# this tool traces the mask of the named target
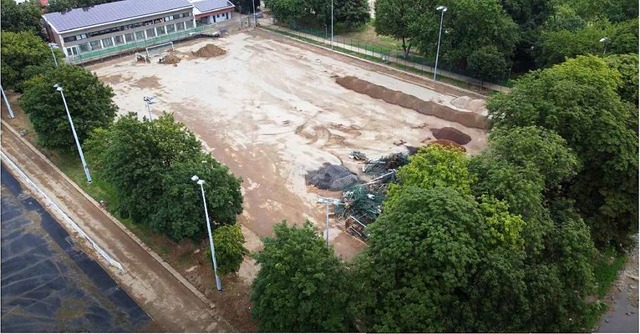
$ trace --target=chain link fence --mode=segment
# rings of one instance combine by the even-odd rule
[[[428,73],[433,73],[435,65],[435,59],[429,59],[423,56],[411,53],[408,57],[404,57],[403,49],[395,49],[340,36],[334,34],[333,43],[333,49],[373,61],[385,63],[390,63],[402,69],[409,70],[416,70]],[[510,76],[506,72],[504,77],[498,80],[488,81],[473,78],[471,73],[449,65],[439,61],[437,71],[438,76],[443,76],[451,79],[469,83],[489,89],[505,91]],[[289,24],[288,29],[275,25],[270,26],[270,30],[275,30],[282,33],[290,34],[297,38],[319,44],[330,46],[332,45],[330,31],[323,31],[316,29],[299,26],[295,24]]]

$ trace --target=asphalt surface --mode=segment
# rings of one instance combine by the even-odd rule
[[[2,212],[1,263],[2,277],[1,282],[2,304],[1,309],[2,319],[1,332],[134,332],[152,320],[140,307],[108,274],[102,267],[76,246],[69,235],[38,201],[25,192],[17,181],[2,165],[1,170],[2,185],[1,202]]]

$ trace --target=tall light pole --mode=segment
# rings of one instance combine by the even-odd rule
[[[334,4],[333,0],[331,0],[331,42],[330,40],[331,49],[333,49],[334,33]]]
[[[82,164],[86,177],[88,183],[91,183],[92,181],[88,166],[86,162],[75,128],[68,107],[65,96],[64,97],[63,88],[59,84],[55,84],[54,86],[58,92],[59,91],[62,97],[64,105],[72,131],[77,147],[81,160]]]
[[[606,52],[606,46],[607,46],[606,42],[608,41],[608,37],[604,37],[599,40],[604,46],[603,53],[602,55],[604,56]]]
[[[440,45],[442,29],[443,19],[444,12],[448,11],[447,10],[447,7],[443,6],[439,6],[435,9],[442,12],[441,13],[441,17],[440,24],[438,41],[436,57],[434,71],[434,75],[433,80],[436,80],[438,62]]]
[[[317,201],[318,203],[322,203],[326,204],[326,244],[328,248],[329,246],[329,204],[339,205],[341,202],[339,199],[322,197],[319,197]]]
[[[254,29],[257,25],[256,19],[255,8],[256,8],[255,4],[255,0],[252,0],[253,9]]]
[[[58,63],[53,50],[54,48],[58,48],[57,44],[55,43],[48,43],[48,45],[50,48],[51,52],[55,65],[55,67],[58,67]]]
[[[155,101],[153,101],[154,96],[144,96],[143,99],[145,102],[149,116],[149,118],[150,122],[152,120],[152,116],[150,110],[150,105],[155,103]]]
[[[2,96],[5,102],[8,112],[9,116],[11,119],[15,118],[12,108],[5,94],[4,90],[2,86],[0,86],[0,90],[2,94]]]
[[[205,182],[204,180],[200,180],[198,176],[194,175],[191,179],[200,185],[202,196],[205,214],[208,232],[212,259],[214,269],[214,273],[216,281],[216,286],[218,291],[222,291],[222,287],[220,278],[217,271],[217,264],[215,256],[215,250],[210,223],[206,202],[206,199],[204,190],[203,185]]]

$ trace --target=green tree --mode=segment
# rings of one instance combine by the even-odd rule
[[[622,81],[619,71],[611,68],[600,58],[593,56],[581,56],[543,71],[537,71],[519,80],[509,95],[498,94],[487,103],[493,127],[510,127],[537,125],[557,132],[575,152],[583,167],[576,177],[568,184],[569,197],[575,199],[578,210],[592,230],[592,238],[599,247],[611,243],[617,246],[629,242],[628,237],[637,228],[638,214],[638,152],[637,129],[632,126],[637,123],[630,120],[638,111],[631,104],[623,102],[618,93]]]
[[[510,59],[520,38],[517,24],[513,20],[496,0],[471,0],[451,1],[421,0],[415,6],[422,14],[415,19],[411,21],[410,27],[411,35],[416,46],[423,52],[429,55],[435,55],[438,41],[440,18],[440,12],[434,9],[439,5],[445,5],[449,8],[443,17],[443,27],[440,54],[442,62],[461,69],[467,69],[469,56],[475,51],[485,46],[494,46],[505,59]]]
[[[35,2],[25,2],[18,4],[14,1],[2,1],[1,6],[2,17],[1,18],[1,27],[3,32],[13,32],[17,33],[22,32],[30,32],[40,37],[44,37],[41,19],[42,14],[40,5]]]
[[[230,173],[227,167],[220,164],[208,154],[202,152],[200,143],[192,132],[188,131],[183,124],[176,122],[172,115],[165,115],[152,121],[139,121],[134,113],[120,118],[109,127],[94,131],[86,144],[88,159],[94,163],[96,174],[114,186],[118,196],[118,212],[125,217],[131,217],[135,223],[149,226],[157,232],[166,235],[175,240],[190,238],[196,241],[201,240],[206,234],[206,226],[204,222],[204,212],[200,188],[190,178],[195,174],[205,181],[204,187],[206,194],[208,212],[214,226],[234,225],[237,214],[242,213],[242,198],[240,190],[240,180]]]
[[[217,264],[218,266],[218,272],[223,275],[236,272],[240,269],[244,257],[248,252],[243,246],[245,240],[239,225],[226,225],[216,228],[213,234]],[[211,260],[211,250],[207,243],[205,254],[207,260]]]
[[[252,286],[252,315],[259,323],[259,330],[270,332],[343,332],[348,330],[349,319],[346,312],[348,289],[345,270],[340,260],[335,256],[332,248],[326,247],[324,240],[318,235],[309,222],[305,223],[303,227],[288,227],[284,221],[274,226],[275,238],[264,238],[264,249],[254,256],[261,267]]]
[[[207,200],[207,207],[214,226],[223,226],[235,224],[237,215],[242,213],[242,196],[240,190],[241,180],[231,175],[227,166],[222,165],[208,154],[199,151],[194,157],[190,157],[188,161],[180,161],[173,163],[169,169],[162,175],[162,194],[158,200],[155,210],[149,218],[149,224],[155,230],[176,240],[184,238],[190,238],[194,240],[200,240],[206,236],[206,226],[203,222],[204,216],[204,209],[202,204],[200,187],[190,181],[192,176],[196,175],[205,182],[204,186]],[[174,203],[184,203],[178,206]]]
[[[95,131],[86,144],[88,155],[95,164],[95,170],[104,179],[116,188],[119,200],[117,210],[121,215],[132,218],[135,223],[148,225],[156,231],[176,240],[188,238],[198,241],[206,235],[206,227],[203,223],[202,199],[199,188],[190,178],[195,174],[205,181],[204,187],[207,194],[207,206],[212,222],[219,225],[234,225],[237,214],[242,213],[242,196],[240,190],[240,180],[228,172],[228,168],[220,164],[209,155],[201,152],[201,145],[192,132],[187,130],[182,123],[176,123],[172,115],[165,115],[152,121],[139,121],[134,113],[121,118],[108,128]]]
[[[35,75],[43,72],[50,68],[54,67],[54,64],[49,47],[37,36],[31,32],[21,32],[17,33],[2,31],[1,38],[2,47],[0,51],[2,56],[1,63],[2,84],[5,89],[9,88],[19,92],[23,92],[23,83]],[[60,60],[62,58],[58,50],[54,50]]]
[[[377,34],[390,36],[402,41],[403,55],[407,59],[412,46],[411,39],[412,35],[409,29],[411,21],[416,18],[416,6],[411,2],[399,0],[379,0],[375,2],[375,9],[376,17],[374,23],[375,30]]]
[[[501,54],[495,46],[491,45],[491,46],[482,47],[472,52],[467,59],[468,63],[468,68],[475,77],[482,80],[492,81],[504,78],[508,70],[508,64],[503,54]]]
[[[426,189],[407,187],[388,201],[382,214],[375,223],[368,226],[369,233],[368,246],[356,263],[354,270],[355,277],[365,282],[363,287],[356,287],[354,312],[366,325],[368,331],[397,332],[463,332],[486,331],[514,331],[526,315],[523,255],[517,231],[523,223],[518,217],[506,214],[504,204],[492,207],[496,200],[487,200],[482,210],[473,199],[447,187],[436,186]],[[488,213],[488,223],[484,219],[482,213]]]
[[[474,181],[473,176],[469,174],[468,170],[469,160],[460,149],[450,148],[439,145],[431,145],[420,149],[417,154],[411,155],[409,164],[401,167],[397,174],[400,183],[392,185],[389,196],[392,196],[400,188],[415,186],[423,188],[430,188],[438,186],[452,188],[464,195],[471,194],[470,186]]]
[[[610,68],[616,69],[621,74],[622,83],[618,88],[618,93],[623,100],[627,102],[632,103],[638,106],[638,94],[639,86],[638,81],[639,65],[639,58],[637,52],[636,54],[616,55],[612,55],[608,56],[604,59]]]
[[[114,96],[113,90],[98,79],[96,75],[82,68],[63,64],[59,67],[51,69],[28,80],[25,84],[25,91],[19,101],[21,107],[29,117],[38,136],[38,143],[44,147],[55,149],[70,150],[75,148],[75,144],[61,94],[54,88],[54,84],[60,84],[63,88],[68,107],[80,142],[84,141],[93,129],[108,126],[114,119],[117,109],[112,100]]]
[[[341,24],[348,29],[359,27],[366,23],[370,20],[370,14],[368,2],[367,0],[336,0],[334,4],[334,21]],[[330,11],[329,13],[329,19],[330,17]]]

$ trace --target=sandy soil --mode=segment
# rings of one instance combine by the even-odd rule
[[[196,133],[215,158],[228,165],[233,173],[243,178],[244,212],[239,221],[247,228],[243,230],[255,249],[260,248],[258,237],[272,236],[272,225],[284,219],[293,223],[301,223],[305,218],[316,222],[320,230],[324,229],[324,207],[316,202],[318,191],[305,186],[304,175],[325,163],[344,164],[355,172],[360,167],[347,156],[353,150],[359,150],[373,158],[407,149],[392,143],[401,139],[411,146],[422,146],[424,140],[434,138],[428,128],[454,127],[471,136],[473,140],[465,146],[469,154],[478,153],[486,144],[486,135],[482,130],[469,128],[384,102],[346,89],[335,83],[335,77],[351,75],[374,83],[463,111],[482,112],[484,104],[476,102],[471,110],[464,110],[473,99],[442,93],[358,66],[357,61],[347,62],[329,56],[326,51],[310,47],[300,47],[298,43],[289,43],[262,32],[242,32],[218,39],[197,40],[177,45],[177,54],[184,59],[175,66],[138,63],[131,57],[122,58],[88,67],[113,88],[116,94],[115,101],[122,113],[137,112],[141,117],[147,115],[142,96],[153,95],[158,102],[151,107],[155,118],[163,111],[174,113],[176,118]],[[333,220],[329,235],[336,252],[349,259],[363,248],[363,242],[344,233]],[[226,50],[226,55],[207,59],[187,56],[210,42]]]

